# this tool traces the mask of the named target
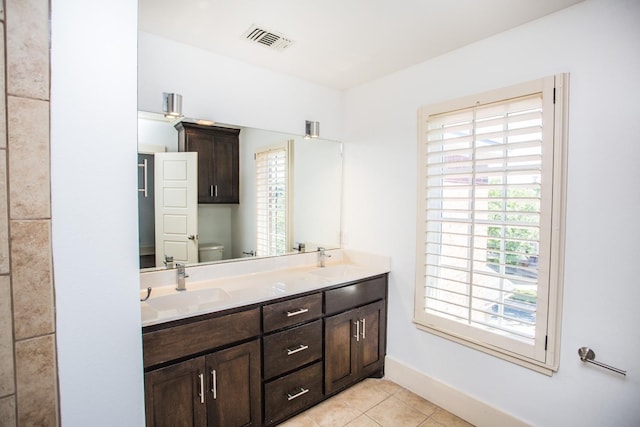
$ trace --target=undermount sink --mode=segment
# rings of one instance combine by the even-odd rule
[[[312,274],[328,278],[340,278],[352,276],[357,274],[361,272],[361,268],[353,265],[341,264],[319,268],[310,272]]]
[[[228,293],[222,289],[216,288],[206,288],[208,289],[177,291],[169,295],[161,296],[147,300],[146,303],[157,311],[176,310],[180,311],[189,308],[196,307],[200,309],[206,308],[207,305],[228,299],[230,297]]]

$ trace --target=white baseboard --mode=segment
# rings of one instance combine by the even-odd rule
[[[530,427],[530,425],[515,417],[466,394],[465,393],[408,366],[391,357],[387,356],[385,360],[385,378],[402,386],[472,424],[479,427]]]

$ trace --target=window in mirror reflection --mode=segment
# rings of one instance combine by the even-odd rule
[[[256,199],[256,256],[266,256],[281,255],[289,252],[292,246],[291,229],[291,206],[290,199],[291,184],[290,180],[293,161],[293,139],[273,146],[259,148],[255,153]]]

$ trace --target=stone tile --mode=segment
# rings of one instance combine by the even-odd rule
[[[352,421],[344,427],[380,427],[380,425],[374,421],[365,414],[364,414]]]
[[[42,0],[6,0],[6,21],[9,25],[7,33],[7,85],[9,94],[39,99],[49,99],[49,2]]]
[[[318,427],[318,425],[308,416],[304,414],[301,414],[288,420],[283,423],[277,425],[280,427]]]
[[[14,359],[13,332],[11,310],[11,296],[10,281],[8,276],[0,276],[0,396],[11,394],[15,392],[14,379]],[[0,426],[5,426],[1,421]]]
[[[6,94],[5,81],[5,58],[4,27],[5,27],[4,23],[0,23],[0,93]],[[4,95],[0,97],[0,148],[6,148],[6,141],[7,137],[6,132],[6,98]],[[0,9],[2,9],[2,2],[0,2]]]
[[[50,230],[50,220],[39,220],[37,221],[11,221],[11,262],[14,315],[14,331],[16,340],[52,333],[54,329],[54,308],[52,277]]]
[[[0,148],[0,274],[5,274],[9,273],[9,247],[8,224],[8,204],[7,193],[6,150]]]
[[[45,101],[13,97],[9,96],[8,101],[8,137],[9,151],[10,219],[35,219],[50,218],[50,155],[49,132],[49,103]]]
[[[58,411],[56,373],[55,339],[53,334],[32,339],[16,342],[16,367],[18,422],[20,426],[58,426]]]
[[[365,413],[382,427],[416,427],[428,418],[427,416],[405,404],[395,396],[392,396]]]
[[[438,408],[438,406],[429,401],[406,389],[403,389],[394,396],[396,397],[409,406],[430,417]]]
[[[419,427],[448,427],[435,421],[430,418],[426,420],[426,421],[419,425]]]
[[[349,405],[363,412],[365,412],[391,396],[386,392],[374,381],[365,380],[350,388],[342,392],[336,397],[345,401]]]
[[[372,381],[376,383],[376,386],[391,395],[405,389],[403,387],[389,380],[382,378],[384,379],[368,379],[364,381]]]
[[[13,395],[0,399],[0,426],[7,427],[16,427],[15,406],[15,397],[16,396]]]
[[[350,406],[343,400],[334,397],[304,412],[310,418],[320,427],[342,427],[362,415],[362,412]]]
[[[433,415],[429,418],[434,421],[448,427],[473,427],[473,425],[460,418],[449,412],[441,408],[437,408]]]

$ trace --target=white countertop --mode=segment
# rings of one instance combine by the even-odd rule
[[[295,295],[390,272],[390,263],[388,257],[344,250],[333,250],[325,252],[332,257],[327,258],[326,268],[316,267],[317,254],[313,253],[226,263],[220,263],[201,266],[187,267],[186,291],[176,291],[176,270],[166,270],[141,273],[141,298],[145,297],[147,287],[151,287],[152,291],[149,299],[141,303],[142,327],[267,301],[273,299]]]

